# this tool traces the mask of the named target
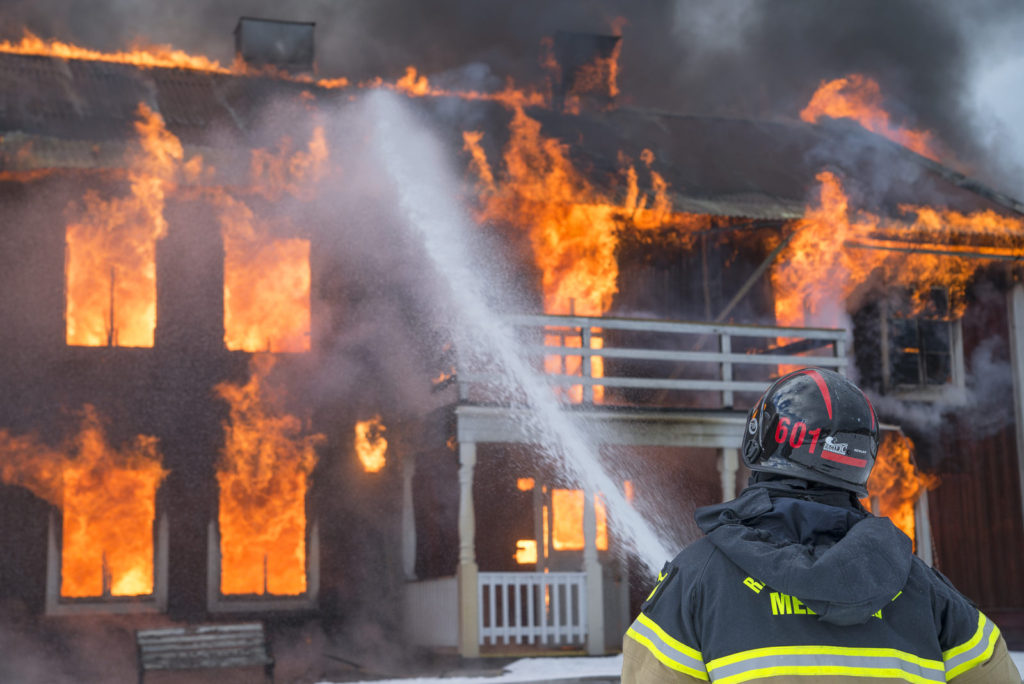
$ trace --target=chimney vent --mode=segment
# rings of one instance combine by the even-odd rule
[[[313,33],[315,24],[311,22],[299,22],[241,17],[235,29],[235,43],[236,57],[248,66],[257,67],[271,66],[293,73],[312,73],[314,69],[314,50]]]

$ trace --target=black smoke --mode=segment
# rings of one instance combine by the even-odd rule
[[[560,30],[609,33],[619,27],[623,36],[620,83],[625,103],[688,113],[795,118],[820,82],[858,71],[877,79],[896,122],[932,131],[957,159],[977,172],[995,177],[1020,161],[992,158],[1016,134],[994,111],[978,112],[976,85],[1014,54],[1014,28],[1024,26],[1024,6],[1008,0],[982,0],[967,7],[916,0],[763,0],[677,1],[569,0],[438,0],[414,3],[403,0],[308,0],[283,4],[267,0],[190,3],[184,12],[176,5],[155,0],[101,0],[84,4],[69,0],[5,0],[0,38],[17,39],[25,28],[42,37],[60,39],[103,50],[123,49],[137,43],[167,44],[229,64],[233,56],[232,32],[240,15],[315,22],[318,74],[328,77],[346,76],[355,83],[377,76],[394,79],[410,64],[426,74],[468,79],[467,87],[501,83],[510,76],[520,83],[539,83],[546,77],[539,61],[541,40]],[[995,94],[997,108],[1019,96],[1009,91]]]

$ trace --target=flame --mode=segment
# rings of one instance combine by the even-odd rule
[[[35,436],[13,436],[0,429],[0,475],[5,483],[23,486],[62,510],[61,595],[71,598],[150,595],[154,588],[154,532],[156,490],[167,473],[162,467],[156,437],[139,436],[118,450],[109,444],[99,415],[93,407],[85,406],[78,434],[59,451],[45,446]]]
[[[9,41],[0,42],[0,53],[43,56],[69,60],[80,60],[127,64],[142,68],[159,68],[182,69],[224,74],[260,76],[311,84],[327,89],[347,88],[349,81],[345,78],[315,78],[307,74],[291,74],[271,65],[253,68],[237,58],[230,67],[225,67],[217,61],[201,55],[193,55],[169,45],[158,45],[138,44],[125,51],[104,52],[56,40],[45,40],[25,30],[21,41],[16,43]]]
[[[517,478],[517,489],[520,491],[532,491],[535,487],[535,480],[532,478]]]
[[[280,199],[287,193],[297,198],[309,200],[315,196],[316,184],[326,175],[329,152],[323,125],[314,126],[310,140],[305,149],[292,151],[292,140],[286,136],[280,140],[276,150],[257,149],[252,152],[250,167],[250,182],[254,191],[269,200],[275,201]]]
[[[919,472],[913,460],[914,445],[912,441],[901,433],[886,431],[883,435],[875,465],[868,481],[869,499],[862,503],[869,508],[871,500],[877,500],[879,505],[878,515],[889,517],[897,527],[914,540],[916,547],[914,506],[925,491],[935,488],[939,482],[938,477]]]
[[[584,548],[584,534],[583,521],[584,495],[583,490],[551,489],[552,546],[555,551],[580,550]],[[596,548],[600,550],[608,550],[607,517],[606,506],[599,497],[595,497],[595,509],[597,528]]]
[[[822,82],[809,103],[800,113],[800,119],[814,124],[824,116],[832,118],[848,118],[856,120],[862,127],[889,139],[935,161],[939,161],[930,132],[902,128],[893,125],[888,114],[882,107],[882,96],[878,83],[874,80],[858,73],[826,82]]]
[[[537,540],[529,539],[531,540],[517,540],[516,545],[516,550],[514,557],[517,564],[536,564],[538,559],[537,552]]]
[[[84,195],[82,207],[72,206],[68,209],[70,221],[66,229],[67,254],[66,277],[66,338],[69,345],[152,347],[156,322],[156,242],[166,234],[167,227],[163,215],[165,196],[172,186],[183,156],[183,149],[177,138],[166,130],[162,117],[143,103],[139,105],[136,126],[142,150],[128,161],[131,195],[104,200],[93,190]]]
[[[620,232],[625,230],[652,231],[670,227],[679,228],[682,242],[691,239],[697,229],[710,226],[710,217],[673,211],[664,178],[651,168],[655,157],[650,150],[644,150],[641,157],[650,172],[653,197],[640,191],[636,169],[626,157],[619,156],[627,186],[621,202],[598,190],[571,162],[567,144],[541,135],[541,124],[516,107],[510,127],[511,136],[503,152],[504,173],[497,177],[482,146],[482,132],[470,131],[463,134],[464,149],[470,154],[470,168],[476,175],[480,207],[476,218],[482,223],[492,222],[515,226],[529,235],[535,263],[540,273],[545,313],[561,315],[600,316],[607,312],[618,289],[618,265],[616,257]],[[549,373],[580,374],[583,357],[546,357],[544,366]],[[579,332],[552,330],[544,342],[549,346],[581,347]],[[591,362],[591,377],[603,377],[603,358],[594,356]],[[569,387],[568,398],[576,403],[582,399],[582,386]],[[593,328],[592,349],[602,347],[599,328]],[[595,386],[595,402],[602,401],[604,387]]]
[[[793,236],[772,272],[772,281],[776,296],[776,320],[781,325],[814,325],[839,327],[847,298],[874,273],[890,286],[901,286],[909,290],[915,313],[923,310],[932,287],[941,286],[949,290],[953,317],[961,315],[965,304],[966,285],[977,270],[989,263],[986,259],[958,256],[954,245],[944,254],[919,252],[910,253],[872,247],[889,247],[896,241],[906,247],[937,245],[944,251],[944,244],[982,238],[1010,248],[1016,252],[1024,252],[1020,237],[1024,232],[1024,221],[985,211],[968,214],[929,207],[900,206],[905,220],[885,219],[867,212],[852,210],[839,178],[829,171],[817,175],[821,185],[819,203],[807,207],[804,217],[792,225]],[[984,254],[985,247],[968,249]]]
[[[310,240],[298,238],[271,238],[272,225],[256,216],[248,206],[233,197],[222,195],[216,200],[220,207],[221,229],[225,252],[224,271],[224,310],[225,344],[228,350],[290,352],[305,352],[310,350]]]
[[[251,208],[236,197],[221,192],[212,198],[220,208],[221,231],[225,249],[224,304],[225,344],[229,350],[292,352],[304,352],[310,350],[310,241],[302,238],[274,238],[275,232],[297,232],[284,221],[257,217]],[[274,152],[261,149],[253,151],[249,177],[255,192],[268,200],[277,201],[287,194],[302,200],[312,200],[318,183],[326,174],[329,154],[322,126],[316,126],[305,149],[292,151],[289,138],[282,139]]]
[[[534,106],[547,106],[550,98],[535,90],[525,90],[516,86],[512,80],[508,80],[502,90],[493,92],[486,92],[467,90],[454,90],[439,88],[431,84],[428,77],[411,65],[406,67],[404,74],[392,83],[386,81],[378,76],[360,83],[358,87],[366,89],[387,89],[402,93],[410,97],[454,97],[470,101],[493,101],[510,108]]]
[[[317,460],[315,448],[324,438],[320,434],[308,435],[300,419],[278,409],[281,399],[266,382],[276,360],[270,355],[255,355],[251,363],[251,377],[245,385],[219,384],[215,391],[230,404],[230,419],[225,425],[225,446],[217,466],[217,478],[220,490],[218,519],[221,543],[221,594],[257,594],[298,595],[306,591],[306,496],[310,477]]]
[[[102,52],[55,40],[44,40],[26,30],[20,42],[14,43],[7,41],[0,42],[0,52],[16,54],[55,57],[59,58],[130,64],[141,67],[153,67],[176,68],[227,73],[232,72],[215,61],[205,57],[192,55],[167,45],[137,46],[128,51]]]
[[[613,100],[619,95],[619,88],[617,82],[619,67],[618,62],[622,44],[620,39],[615,45],[609,57],[596,57],[591,61],[585,64],[576,71],[571,90],[565,98],[564,109],[567,113],[578,114],[580,110],[580,97],[591,94],[607,97]]]
[[[154,579],[153,527],[156,491],[166,472],[161,465],[156,438],[140,436],[130,445],[119,451],[109,446],[95,412],[87,411],[81,431],[75,440],[76,458],[64,468],[62,578],[61,595],[74,597],[98,596],[107,591],[114,596],[146,595],[153,593]]]
[[[364,421],[357,421],[354,430],[354,448],[359,460],[362,464],[365,471],[373,473],[378,472],[386,465],[386,456],[388,443],[383,434],[387,428],[381,423],[381,419],[379,415]]]

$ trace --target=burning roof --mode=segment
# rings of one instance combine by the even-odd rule
[[[676,210],[693,213],[784,220],[799,216],[822,168],[836,168],[855,181],[849,188],[860,193],[872,209],[890,213],[905,203],[930,203],[965,212],[989,209],[1019,211],[1021,206],[953,170],[868,131],[808,107],[804,119],[760,120],[693,115],[628,108],[569,114],[540,105],[543,99],[520,96],[545,136],[571,142],[572,161],[597,183],[618,173],[620,153],[638,157],[643,149],[652,149]],[[74,58],[0,51],[0,161],[3,171],[25,171],[39,168],[116,167],[125,141],[133,138],[132,118],[141,101],[160,113],[168,129],[187,146],[202,146],[209,154],[252,143],[247,137],[272,100],[306,101],[320,111],[359,95],[360,87],[337,88],[335,82],[293,78],[280,74],[245,74],[213,64],[172,66],[170,60],[154,65],[101,60],[87,54]],[[430,94],[420,103],[439,127],[479,128],[480,121],[500,145],[511,117],[510,96],[437,90],[413,70],[396,84],[373,81],[367,87],[392,87],[417,95]],[[308,123],[296,120],[289,125],[301,129]]]

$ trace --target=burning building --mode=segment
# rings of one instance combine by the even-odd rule
[[[3,221],[0,379],[0,467],[5,509],[23,523],[4,525],[0,545],[25,551],[0,556],[4,597],[40,615],[131,613],[141,624],[258,618],[274,624],[378,625],[403,641],[469,656],[505,648],[614,650],[640,596],[646,569],[632,557],[622,517],[626,508],[669,523],[660,532],[675,545],[692,539],[691,508],[732,496],[745,480],[737,453],[744,414],[756,394],[784,368],[814,363],[857,375],[876,401],[887,434],[868,505],[899,522],[923,557],[943,570],[1013,636],[1024,602],[1011,578],[1024,549],[1020,498],[1024,295],[1017,263],[1024,253],[1023,206],[944,164],[927,136],[902,130],[883,115],[877,90],[864,76],[828,84],[789,121],[757,121],[616,108],[618,36],[593,38],[594,60],[585,59],[586,36],[566,33],[555,38],[550,55],[574,65],[555,81],[556,90],[455,91],[437,88],[412,68],[398,81],[356,84],[314,77],[302,45],[289,52],[287,70],[259,61],[229,67],[181,54],[101,53],[30,39],[0,46],[0,205]],[[365,149],[363,120],[345,113],[379,90],[394,91],[465,166],[462,199],[523,296],[520,311],[502,311],[561,402],[559,410],[598,439],[606,486],[593,487],[539,452],[526,401],[489,381],[487,360],[451,342],[418,248],[403,232],[391,190]],[[957,553],[968,538],[988,555]]]

